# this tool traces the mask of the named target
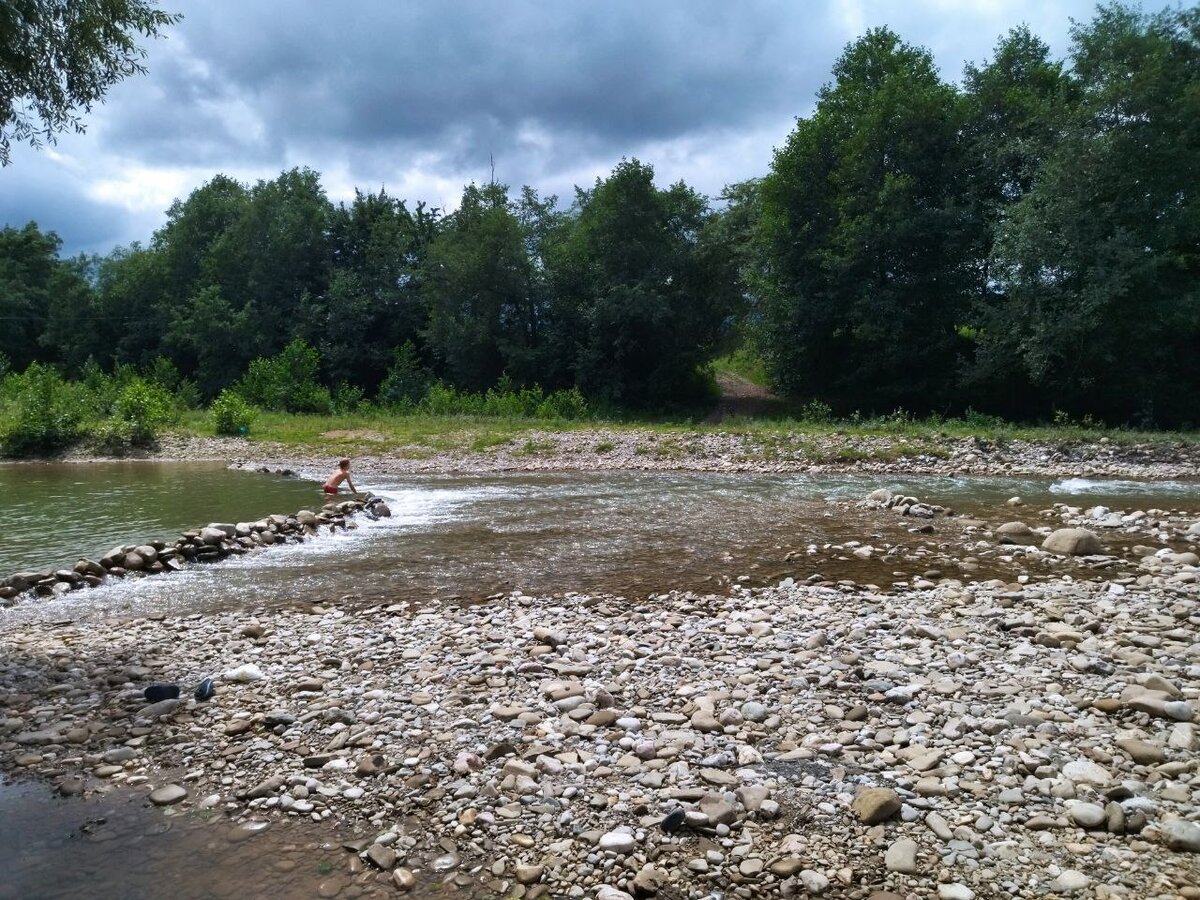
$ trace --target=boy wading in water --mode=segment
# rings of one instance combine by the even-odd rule
[[[338,467],[332,472],[323,487],[324,494],[334,495],[338,493],[341,484],[344,480],[347,484],[351,493],[357,493],[349,474],[350,462],[350,458],[342,458],[338,463]]]

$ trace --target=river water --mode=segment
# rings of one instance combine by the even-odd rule
[[[1028,479],[607,473],[367,479],[359,486],[385,496],[395,515],[346,532],[157,578],[133,579],[51,601],[28,601],[0,614],[10,621],[188,613],[318,602],[477,602],[501,590],[559,594],[570,591],[644,595],[675,588],[722,591],[729,582],[770,583],[784,577],[850,578],[884,584],[921,575],[927,545],[962,540],[938,519],[940,535],[922,536],[908,530],[918,522],[848,504],[882,486],[994,522],[1017,518],[1037,524],[1037,511],[1058,501],[1082,507],[1200,509],[1200,483]],[[302,824],[278,824],[253,837],[193,816],[164,817],[132,793],[88,801],[54,799],[40,785],[0,787],[0,897],[160,897],[194,898],[247,896],[314,897],[332,877],[344,877],[346,853],[325,843],[329,836]],[[170,536],[209,521],[237,521],[320,506],[317,471],[290,478],[188,463],[0,466],[0,572],[71,565],[80,555],[98,555],[117,544]],[[917,547],[916,556],[861,560],[840,549],[846,542]],[[348,883],[338,896],[366,896],[373,890]],[[1018,494],[1026,507],[1012,511],[1003,502]]]
[[[129,580],[23,609],[22,616],[43,617],[168,614],[352,599],[368,602],[479,601],[496,592],[561,593],[571,591],[645,595],[670,589],[713,589],[738,578],[755,584],[814,575],[887,583],[898,577],[889,566],[822,549],[853,540],[872,544],[913,542],[912,520],[857,509],[846,503],[884,486],[976,516],[1027,519],[1056,500],[1082,506],[1186,508],[1200,506],[1200,483],[916,477],[910,479],[788,475],[602,473],[380,479],[362,486],[386,498],[394,515],[376,522],[360,519],[354,530],[165,577]],[[186,526],[318,507],[322,500],[314,481],[190,464],[100,466],[0,468],[10,485],[25,471],[21,491],[0,490],[1,572],[13,570],[12,555],[31,568],[69,564],[82,553],[100,553],[117,543],[170,536]],[[1012,495],[1022,496],[1028,508],[1018,514],[1002,505]]]

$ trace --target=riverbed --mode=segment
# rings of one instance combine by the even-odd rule
[[[1126,887],[1120,897],[1178,897],[1198,874],[1193,856],[1163,847],[1164,826],[1196,816],[1200,795],[1191,722],[1144,712],[1169,701],[1180,717],[1200,702],[1195,565],[1144,555],[1149,548],[1185,558],[1198,542],[1187,531],[1200,512],[1195,480],[729,473],[589,472],[398,476],[379,471],[360,481],[392,506],[393,517],[174,575],[136,579],[0,611],[0,756],[7,771],[109,804],[109,813],[29,787],[10,788],[0,801],[19,812],[0,860],[48,897],[84,897],[89,883],[118,896],[151,896],[156,876],[182,873],[178,896],[229,896],[275,884],[277,896],[387,896],[413,870],[414,888],[483,896],[587,896],[664,877],[655,897],[866,896],[875,888],[936,897],[936,880],[884,866],[883,855],[899,840],[911,841],[922,867],[979,896],[1045,896],[1062,874]],[[280,490],[283,508],[175,509],[173,523],[128,515],[134,505],[117,502],[132,541],[213,519],[253,518],[318,502],[312,468],[297,479],[208,468],[217,497]],[[1015,519],[1043,530],[1083,523],[1100,533],[1106,554],[1076,560],[997,540],[996,526]],[[172,680],[189,692],[204,675],[218,676],[216,699],[177,707],[161,719],[139,719],[141,685]],[[1114,785],[1124,785],[1122,821],[1141,811],[1146,825],[1119,833],[1074,823],[1076,804],[1104,805]],[[905,811],[885,825],[858,822],[850,801],[867,786],[896,791]],[[81,854],[77,873],[45,866],[72,853],[73,842],[146,849],[135,880],[122,882],[125,854]],[[950,510],[924,520],[860,501],[880,487]],[[664,835],[656,823],[674,808],[714,818],[681,835]],[[395,849],[385,868],[340,846],[358,839]],[[66,532],[38,565],[59,565],[85,550]],[[186,794],[160,811],[146,806],[147,790],[175,784]],[[1133,737],[1156,749],[1158,762],[1130,761],[1116,743]],[[1161,702],[1141,683],[1151,673],[1179,694]],[[244,684],[218,677],[250,663],[264,679]],[[1080,776],[1080,759],[1103,770],[1106,784]],[[197,853],[221,870],[209,889]],[[150,481],[128,463],[122,478]]]

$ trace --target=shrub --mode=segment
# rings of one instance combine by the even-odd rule
[[[129,445],[142,447],[153,446],[161,429],[178,421],[178,414],[172,394],[160,384],[135,377],[122,387],[113,405],[111,414],[107,422],[119,427],[110,428],[109,434],[113,436],[124,434]]]
[[[379,404],[386,407],[410,407],[421,402],[430,388],[432,381],[432,375],[421,362],[417,349],[412,342],[408,341],[394,351],[393,363],[379,388],[378,397]]]
[[[830,405],[818,399],[813,399],[804,405],[800,410],[800,417],[803,421],[818,424],[830,424],[834,419],[833,411]]]
[[[7,456],[25,456],[56,452],[77,442],[82,436],[82,425],[86,411],[86,394],[79,386],[65,382],[55,369],[38,363],[31,363],[23,374],[6,378],[6,392],[10,393],[14,411],[11,423],[0,437],[0,445]]]
[[[358,411],[362,408],[365,401],[365,393],[362,388],[342,380],[336,387],[332,396],[332,409],[335,413],[344,414]]]
[[[274,358],[260,357],[251,362],[247,371],[237,386],[237,392],[247,401],[269,410],[297,413],[330,414],[333,403],[329,390],[316,380],[321,357],[318,352],[301,339],[295,339]]]
[[[214,400],[210,408],[215,432],[218,436],[247,436],[258,411],[234,390],[226,389]]]
[[[573,420],[586,418],[590,411],[586,400],[577,387],[557,391],[551,394],[538,406],[536,413],[537,418],[553,418]]]

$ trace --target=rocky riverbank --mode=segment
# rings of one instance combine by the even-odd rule
[[[1200,445],[1185,442],[1130,444],[1104,438],[1088,441],[1007,441],[928,435],[918,437],[797,432],[708,430],[685,432],[601,428],[565,431],[534,431],[478,449],[476,440],[449,451],[422,445],[389,445],[384,435],[373,432],[331,432],[328,450],[302,449],[266,441],[169,435],[148,459],[221,459],[246,467],[325,469],[336,456],[352,453],[357,474],[473,473],[599,470],[749,472],[838,472],[902,474],[1132,478],[1176,479],[1200,477]],[[95,458],[80,452],[67,458],[82,462]]]
[[[523,897],[876,897],[1200,897],[1200,789],[1195,720],[1200,704],[1200,586],[1147,571],[1143,580],[1051,576],[1032,583],[943,583],[882,591],[829,583],[646,598],[504,595],[480,605],[325,606],[255,618],[246,612],[93,625],[0,626],[0,758],[6,771],[50,778],[65,795],[135,784],[156,805],[209,811],[249,825],[281,815],[316,820],[347,843],[346,864],[322,886],[322,896],[381,896],[446,879],[468,893]],[[213,699],[145,703],[141,690],[152,681],[193,685],[209,674],[218,677]]]

